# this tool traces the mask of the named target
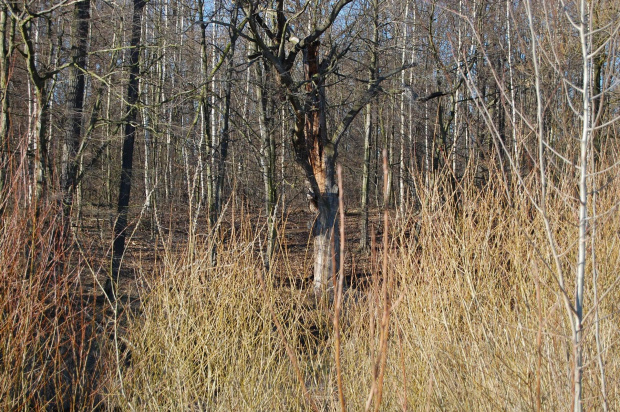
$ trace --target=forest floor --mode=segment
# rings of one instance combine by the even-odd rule
[[[158,270],[167,252],[179,253],[189,247],[188,213],[171,210],[160,214],[158,219],[160,228],[143,217],[134,220],[131,234],[127,238],[126,250],[121,269],[120,289],[123,300],[134,301],[140,294],[140,285],[136,282],[143,273],[153,273]],[[290,206],[280,218],[278,233],[277,254],[286,257],[287,267],[274,274],[278,284],[304,289],[312,287],[312,240],[310,227],[315,216],[300,204]],[[109,208],[86,207],[83,212],[78,237],[82,253],[89,258],[99,284],[103,285],[109,272],[113,236],[114,210]],[[345,213],[345,288],[363,288],[372,269],[370,249],[360,250],[360,211],[348,209]],[[219,227],[219,238],[224,245],[236,239],[240,232],[249,232],[262,238],[253,245],[256,255],[262,254],[261,247],[265,242],[265,220],[263,211],[239,208],[232,212],[225,212]],[[383,231],[383,217],[380,209],[369,211],[369,234],[374,229],[379,248]],[[205,217],[199,220],[196,231],[198,242],[204,244],[209,236]],[[87,283],[101,302],[104,296],[101,288],[93,279]]]

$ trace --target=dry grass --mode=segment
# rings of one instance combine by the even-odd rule
[[[524,196],[515,196],[513,206],[508,206],[497,188],[463,187],[459,211],[453,201],[443,199],[441,185],[421,193],[422,205],[417,214],[397,220],[387,249],[389,274],[395,281],[388,295],[393,303],[381,410],[535,410],[563,410],[571,403],[571,349],[569,328],[553,273],[548,266],[550,257],[541,221]],[[257,274],[262,262],[256,250],[262,232],[250,230],[248,221],[245,230],[226,246],[219,245],[217,267],[209,264],[206,242],[196,245],[197,254],[169,255],[158,272],[142,276],[147,286],[138,315],[131,319],[126,336],[132,358],[123,375],[124,395],[111,387],[111,404],[134,410],[306,410],[311,407],[303,396],[306,389],[319,410],[339,410],[331,308],[313,302],[304,291],[289,287],[271,287],[262,291]],[[377,371],[383,298],[371,288],[346,291],[341,326],[341,356],[344,396],[349,410],[364,410]],[[599,306],[607,383],[607,397],[611,410],[620,408],[620,397],[617,308],[618,288],[615,284],[620,258],[617,245],[620,221],[614,212],[598,225],[597,240],[599,290],[610,290]],[[571,207],[559,196],[550,199],[551,223],[567,274],[571,274],[576,234]],[[586,318],[585,409],[598,409],[602,403],[592,315]],[[273,267],[278,276],[297,276],[284,269],[290,267],[281,254]],[[614,182],[607,198],[599,198],[599,208],[611,208],[619,183]],[[305,381],[301,386],[285,346],[291,347]],[[268,308],[272,307],[286,339],[282,340]],[[594,306],[590,276],[586,311]]]
[[[378,246],[370,282],[345,291],[340,322],[332,322],[333,305],[315,301],[306,289],[275,278],[299,279],[299,256],[277,253],[270,273],[263,274],[260,248],[264,243],[264,229],[247,215],[239,219],[241,226],[224,243],[213,238],[196,238],[181,252],[170,246],[154,266],[143,265],[131,288],[139,293],[137,302],[120,304],[119,318],[96,315],[103,304],[87,299],[83,280],[91,275],[74,248],[60,250],[53,241],[60,224],[43,210],[35,220],[31,210],[7,207],[0,236],[2,330],[0,336],[0,408],[7,410],[113,410],[167,410],[252,411],[339,410],[334,324],[338,325],[343,398],[349,410],[553,410],[564,410],[571,404],[571,332],[560,297],[542,221],[525,196],[515,195],[510,206],[499,187],[479,188],[470,183],[461,188],[458,204],[440,180],[432,189],[420,188],[421,206],[407,216],[393,217],[387,243]],[[597,222],[594,238],[598,269],[600,336],[610,411],[620,409],[620,333],[617,317],[620,219],[614,208],[620,184],[616,179],[598,196],[598,210],[611,210]],[[571,292],[576,232],[573,202],[558,192],[549,197],[550,220]],[[598,411],[603,403],[595,337],[593,277],[589,275],[585,308],[585,408]],[[376,405],[378,391],[368,398],[381,373],[381,331],[386,295],[390,304],[389,330],[381,405]],[[211,265],[210,247],[217,247],[217,265]],[[389,287],[383,296],[384,258]]]

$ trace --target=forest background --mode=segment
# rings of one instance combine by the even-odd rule
[[[0,0],[0,405],[7,410],[560,410],[616,410],[620,408],[620,331],[618,319],[620,251],[618,156],[620,4],[616,1],[404,0],[131,0]]]

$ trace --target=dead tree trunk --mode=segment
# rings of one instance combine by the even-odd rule
[[[306,85],[306,98],[304,114],[303,142],[300,135],[294,145],[298,155],[306,152],[311,170],[307,170],[306,175],[310,183],[310,200],[315,202],[318,210],[318,215],[314,221],[312,231],[314,242],[314,288],[316,292],[322,292],[330,288],[330,281],[333,274],[337,272],[339,244],[337,221],[336,217],[338,209],[338,189],[335,177],[336,145],[327,138],[325,111],[325,99],[323,85],[323,79],[319,71],[319,50],[320,42],[317,40],[307,46],[304,52],[304,69]],[[337,255],[335,259],[331,259],[333,254]]]
[[[332,277],[337,270],[331,262],[339,262],[338,256],[334,261],[332,255],[338,255],[339,243],[336,217],[338,206],[338,188],[335,178],[335,170],[338,144],[356,116],[376,94],[382,81],[400,72],[404,68],[398,68],[371,81],[366,91],[350,105],[344,116],[328,134],[326,118],[325,78],[349,48],[335,44],[321,61],[319,56],[320,38],[332,26],[339,14],[352,0],[340,0],[333,5],[325,20],[314,24],[307,35],[301,40],[293,35],[292,21],[307,10],[302,8],[299,13],[290,17],[284,7],[284,1],[280,0],[274,3],[274,9],[266,13],[253,2],[244,3],[244,12],[252,34],[252,39],[264,59],[275,69],[277,84],[284,91],[295,117],[295,122],[292,140],[296,161],[304,172],[309,188],[308,199],[318,212],[312,227],[314,246],[314,290],[319,296],[330,287]],[[304,77],[301,81],[295,81],[293,68],[299,53],[303,55]],[[252,59],[259,56],[248,56]]]

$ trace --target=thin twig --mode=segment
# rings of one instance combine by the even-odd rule
[[[387,268],[388,256],[388,241],[389,219],[388,209],[389,193],[389,189],[387,185],[389,177],[387,151],[385,148],[383,152],[384,191],[384,222],[383,245],[383,263],[382,267],[383,277],[382,291],[383,299],[383,311],[381,327],[380,356],[379,372],[376,389],[375,408],[375,412],[378,412],[382,401],[384,376],[385,372],[385,367],[387,359],[387,353],[389,333],[390,304],[388,287],[389,281],[389,276]]]
[[[340,264],[337,290],[333,321],[335,334],[335,355],[339,400],[342,412],[346,411],[346,404],[344,396],[342,377],[342,372],[340,354],[341,347],[340,336],[340,328],[339,321],[343,290],[344,268],[344,243],[345,245],[344,228],[345,222],[343,198],[344,192],[342,181],[342,168],[339,164],[337,167],[337,173],[339,192],[340,229]]]

